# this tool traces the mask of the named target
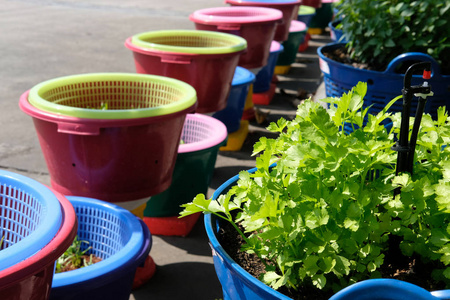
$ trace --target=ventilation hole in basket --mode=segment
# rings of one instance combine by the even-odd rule
[[[368,79],[367,82],[368,85],[373,85],[374,83],[375,82],[371,79]]]
[[[155,164],[158,164],[158,160],[155,160]]]
[[[71,166],[76,167],[76,164],[74,163],[71,164],[73,165]]]

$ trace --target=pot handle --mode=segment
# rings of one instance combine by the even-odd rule
[[[180,56],[172,55],[163,55],[165,56],[161,56],[161,62],[165,63],[182,64],[190,64],[191,62],[191,58],[189,57]]]
[[[393,279],[371,279],[362,281],[349,286],[340,291],[330,298],[329,300],[393,300],[404,299],[427,300],[439,300],[440,298],[435,297],[428,291],[416,285],[404,281]]]
[[[84,135],[95,136],[100,134],[100,127],[96,126],[88,125],[84,124],[62,123],[58,123],[57,126],[57,131],[60,133],[72,134],[77,135]]]
[[[430,61],[431,63],[432,72],[431,77],[440,77],[440,67],[436,60],[432,57],[426,54],[418,52],[411,52],[407,53],[404,53],[394,58],[389,64],[386,69],[385,73],[395,73],[395,70],[400,63],[407,61]]]

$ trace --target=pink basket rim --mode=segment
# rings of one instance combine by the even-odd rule
[[[189,16],[190,20],[198,23],[215,25],[236,24],[248,24],[253,23],[274,22],[281,21],[283,17],[282,12],[276,9],[270,8],[250,6],[231,6],[229,7],[216,7],[197,10]],[[224,14],[228,13],[230,14],[235,13],[239,14],[248,13],[248,16],[232,16],[234,15],[224,16]]]
[[[177,118],[188,113],[195,111],[198,104],[198,102],[191,106],[185,109],[172,114],[142,118],[128,119],[86,119],[75,117],[62,115],[44,111],[35,107],[29,103],[28,98],[29,90],[20,95],[19,108],[28,115],[34,118],[57,124],[58,130],[60,132],[79,135],[100,135],[100,128],[123,127],[155,123],[172,118]]]
[[[266,7],[268,6],[272,7],[281,6],[295,6],[301,4],[302,0],[289,0],[277,2],[261,1],[255,1],[235,0],[226,0],[225,2],[228,4],[241,5],[262,6]]]
[[[178,149],[178,153],[183,153],[199,151],[213,147],[223,142],[227,137],[227,129],[225,125],[221,121],[210,116],[197,113],[193,114],[186,114],[185,124],[190,120],[197,120],[200,122],[210,125],[215,134],[211,137],[207,139],[201,141],[190,143],[180,144]]]
[[[271,44],[270,48],[270,52],[278,52],[281,48],[281,43],[277,41],[272,41]]]
[[[305,23],[300,21],[294,20],[292,20],[290,25],[289,32],[297,32],[306,31],[307,29],[307,27]]]
[[[60,203],[63,216],[61,226],[58,232],[52,240],[36,254],[6,269],[0,271],[0,286],[3,288],[13,285],[41,271],[50,265],[54,265],[55,262],[72,243],[77,233],[77,217],[74,209],[71,203],[61,194],[49,188],[57,197]]]

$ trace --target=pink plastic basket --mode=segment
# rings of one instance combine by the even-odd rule
[[[231,6],[233,7],[222,7],[210,8],[198,10],[193,13],[189,17],[191,21],[195,22],[196,29],[223,32],[240,36],[247,40],[247,52],[241,55],[239,61],[238,65],[248,69],[258,68],[266,65],[269,54],[270,44],[274,37],[277,25],[282,22],[282,15],[281,11],[275,9],[259,7]]]
[[[278,25],[275,33],[274,40],[282,42],[288,39],[289,31],[290,24],[292,20],[297,19],[298,11],[302,0],[226,0],[225,2],[233,6],[250,6],[263,7],[277,9],[281,11],[283,15],[282,23]]]
[[[185,121],[182,132],[181,137],[184,143],[179,145],[178,153],[184,153],[198,151],[213,147],[223,142],[227,136],[227,128],[222,122],[210,116],[199,114],[188,114]]]

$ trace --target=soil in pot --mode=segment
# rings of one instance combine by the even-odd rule
[[[431,291],[445,289],[445,284],[437,282],[431,277],[431,272],[437,267],[430,263],[428,264],[422,262],[418,257],[405,257],[398,251],[393,250],[388,252],[385,258],[385,262],[379,270],[383,278],[389,278],[396,279],[412,283]],[[240,250],[244,241],[231,224],[227,222],[223,222],[217,235],[218,240],[224,249],[237,264],[254,277],[257,278],[264,273],[265,265],[255,254],[246,253]],[[320,290],[311,285],[302,287],[302,289],[297,291],[283,287],[277,291],[295,300],[305,300],[309,299],[322,300],[327,300],[336,292],[328,290],[329,291]],[[390,240],[390,249],[394,248],[400,242],[394,238]],[[271,264],[269,261],[265,264]]]
[[[60,273],[74,270],[88,266],[96,263],[102,260],[101,258],[93,254],[86,254],[92,248],[90,247],[83,246],[83,244],[87,245],[90,244],[86,241],[80,240],[76,237],[72,244],[58,260],[57,259],[55,273]]]

